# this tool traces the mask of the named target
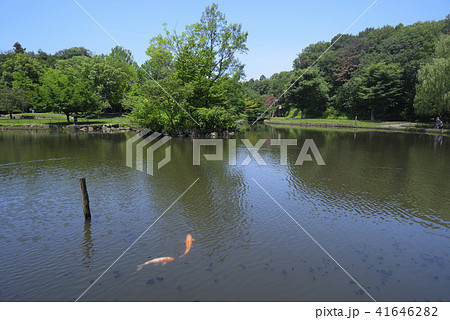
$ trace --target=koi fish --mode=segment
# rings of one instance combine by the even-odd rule
[[[148,261],[143,264],[138,265],[137,267],[137,271],[141,270],[145,265],[152,264],[160,264],[164,266],[167,263],[175,259],[171,257],[162,257],[160,258],[156,258],[152,260]]]
[[[184,254],[180,256],[180,258],[187,254],[190,250],[192,245],[192,241],[194,241],[196,240],[192,238],[191,234],[188,234],[186,237],[186,250]]]

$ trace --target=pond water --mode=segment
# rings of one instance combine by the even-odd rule
[[[236,165],[230,165],[229,140],[223,142],[223,161],[207,161],[203,155],[199,165],[193,165],[193,144],[191,139],[173,138],[167,144],[171,149],[171,161],[151,175],[126,166],[126,140],[135,133],[93,134],[75,134],[28,131],[0,131],[0,301],[95,301],[372,301],[371,297],[378,301],[448,301],[450,294],[450,150],[448,137],[415,134],[285,128],[258,126],[236,136]],[[314,160],[294,165],[305,139],[313,139],[326,165],[319,165]],[[185,252],[185,238],[189,232],[195,240],[188,255],[163,265],[149,265],[137,272],[136,265],[158,257],[178,257]],[[92,215],[90,223],[84,221],[78,176],[86,176]],[[280,146],[270,145],[269,139],[296,138],[299,144],[287,148],[287,165],[280,165]],[[267,139],[258,151],[266,165],[259,165],[242,142],[247,138],[253,146],[261,139]],[[155,154],[156,162],[164,157],[165,148],[159,148]],[[214,146],[201,147],[202,153],[214,153]],[[248,155],[251,161],[246,165],[241,164]]]

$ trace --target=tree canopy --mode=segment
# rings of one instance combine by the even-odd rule
[[[228,23],[224,14],[219,11],[217,4],[205,8],[199,22],[186,26],[185,30],[180,34],[175,31],[170,31],[164,26],[164,33],[152,38],[146,52],[150,59],[142,65],[144,69],[139,76],[145,82],[157,80],[161,86],[150,84],[144,85],[145,90],[138,90],[145,95],[145,103],[154,105],[151,109],[164,115],[161,119],[167,119],[166,125],[170,127],[184,128],[198,125],[204,129],[227,129],[233,121],[229,111],[239,109],[234,105],[236,98],[227,93],[231,91],[238,92],[241,84],[237,81],[243,77],[243,66],[237,58],[237,54],[246,52],[247,32],[242,31],[242,25],[235,23]],[[175,98],[181,92],[190,93],[179,101]],[[131,113],[138,120],[140,113]],[[172,91],[167,89],[163,84],[167,85]],[[165,88],[166,92],[160,88]]]
[[[413,120],[422,118],[424,108],[431,111],[431,105],[441,105],[446,103],[444,89],[448,87],[445,77],[446,67],[449,60],[448,56],[439,58],[437,52],[445,51],[438,42],[441,36],[450,33],[450,15],[445,20],[420,22],[407,26],[400,24],[394,27],[368,28],[357,35],[337,35],[329,41],[320,41],[304,48],[293,62],[293,70],[284,73],[288,75],[281,81],[280,77],[283,73],[276,74],[269,78],[251,79],[245,83],[246,95],[255,99],[255,94],[262,96],[271,93],[280,99],[279,103],[293,110],[299,111],[298,116],[308,107],[306,117],[347,116],[351,117],[358,115],[361,119],[398,120]],[[313,65],[317,68],[321,79],[329,87],[328,98],[316,104],[311,102],[309,91],[303,86],[308,80],[308,73],[298,80],[299,73]],[[438,68],[441,75],[434,77],[434,84],[429,80],[432,73],[438,73]],[[283,97],[283,91],[290,88]],[[292,116],[298,112],[289,111]],[[316,97],[324,97],[318,92]],[[422,91],[416,95],[416,89]],[[441,88],[438,95],[436,89]],[[299,83],[293,83],[297,78]]]
[[[418,77],[417,92],[415,97],[414,106],[415,109],[418,114],[429,116],[438,116],[441,118],[446,118],[450,116],[450,35],[443,35],[436,46],[434,58],[428,63],[422,66],[418,73]]]
[[[443,20],[419,22],[409,25],[385,26],[381,28],[368,28],[356,35],[338,34],[328,41],[319,41],[301,50],[293,62],[292,70],[278,72],[270,76],[262,75],[256,79],[245,80],[244,66],[239,60],[239,55],[247,53],[248,34],[239,23],[229,23],[216,4],[207,6],[197,22],[186,26],[181,32],[170,30],[164,24],[161,35],[149,35],[150,41],[146,52],[148,59],[139,66],[129,50],[118,46],[112,48],[110,53],[98,55],[81,46],[63,49],[52,54],[42,51],[30,52],[17,41],[7,52],[0,52],[0,112],[10,113],[29,110],[62,112],[68,118],[101,113],[128,114],[129,119],[140,126],[161,130],[178,130],[193,128],[212,130],[233,128],[237,119],[255,120],[266,111],[265,116],[279,115],[275,110],[282,106],[281,114],[300,117],[352,117],[356,115],[361,119],[392,120],[423,120],[438,116],[445,120],[449,120],[450,15]]]

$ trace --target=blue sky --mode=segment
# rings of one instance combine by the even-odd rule
[[[300,0],[256,1],[234,0],[223,1],[217,0],[219,10],[225,14],[228,22],[239,22],[249,34],[247,45],[249,49],[248,54],[240,56],[240,60],[245,63],[246,79],[259,78],[262,74],[270,76],[274,73],[292,69],[292,63],[298,53],[309,44],[319,41],[329,41],[335,35],[344,31],[374,0]],[[116,45],[72,0],[9,1],[0,0],[0,50],[4,51],[12,49],[12,45],[17,41],[29,51],[42,50],[49,53],[75,46],[83,46],[98,54],[107,53]],[[157,1],[77,0],[121,45],[132,51],[135,58],[141,64],[147,59],[145,52],[150,39],[163,31],[162,23],[166,23],[169,29],[183,30],[186,25],[198,22],[205,7],[213,1],[197,1],[163,0]],[[450,12],[449,0],[379,0],[347,33],[356,34],[368,27],[381,27],[385,25],[410,24],[419,21],[444,19]]]

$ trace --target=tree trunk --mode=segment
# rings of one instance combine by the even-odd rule
[[[302,120],[304,116],[303,112],[303,109],[299,110],[301,111],[301,118]]]
[[[371,121],[375,121],[375,111],[372,107],[371,112]]]
[[[13,113],[11,109],[10,114],[10,119],[13,119]]]
[[[70,118],[69,113],[65,113],[67,120],[68,124],[70,124]]]

